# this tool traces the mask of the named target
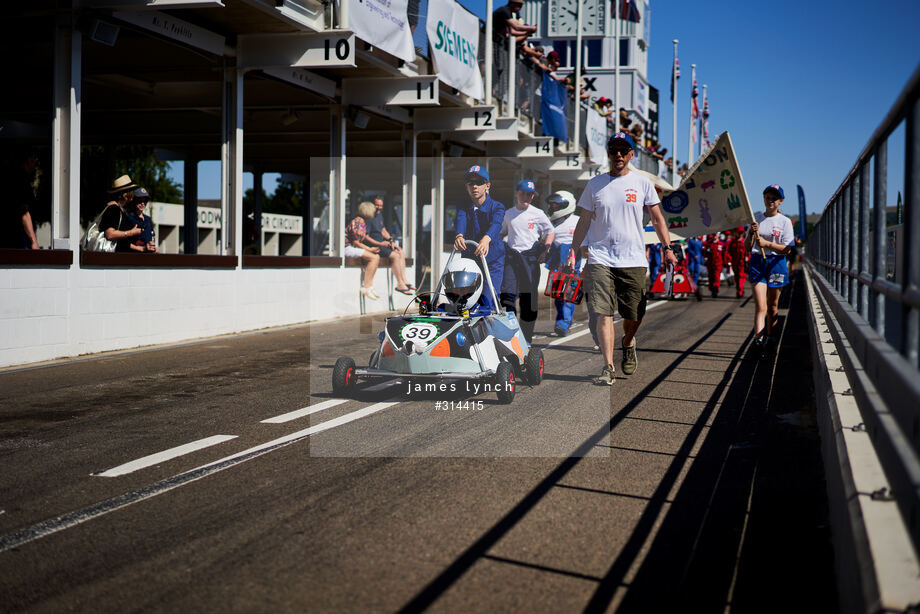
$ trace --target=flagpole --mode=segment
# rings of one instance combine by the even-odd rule
[[[614,23],[613,29],[614,31],[614,61],[615,67],[614,78],[614,116],[615,114],[614,129],[615,133],[620,131],[620,117],[619,113],[620,103],[619,96],[620,90],[619,86],[620,78],[620,68],[619,39],[620,35],[619,14],[618,6],[622,0],[613,3],[614,7],[613,13]]]
[[[493,0],[486,0],[485,49],[485,67],[484,98],[484,105],[492,105],[493,44],[493,19],[492,14]]]
[[[673,50],[672,79],[672,109],[673,113],[672,130],[672,147],[671,151],[672,163],[672,170],[671,183],[677,185],[676,181],[677,173],[677,160],[676,156],[677,148],[677,72],[677,57],[678,39],[673,39]]]
[[[688,159],[687,163],[688,167],[692,166],[694,160],[693,151],[693,133],[695,126],[694,127],[693,106],[693,100],[691,94],[691,101],[689,110],[690,126],[688,134]],[[696,79],[696,65],[691,63],[691,93],[695,85]]]
[[[579,153],[580,149],[580,140],[579,136],[580,128],[580,90],[582,55],[582,6],[583,0],[576,0],[577,4],[576,35],[576,60],[574,90],[575,109],[574,126],[574,140],[573,149],[574,153]]]
[[[702,104],[700,113],[699,134],[699,155],[702,155],[703,149],[703,126],[705,120],[702,115],[706,103],[707,89],[708,86],[705,83],[702,87]]]

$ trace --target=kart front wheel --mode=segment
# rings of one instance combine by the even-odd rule
[[[354,360],[348,357],[339,357],[336,362],[333,371],[333,393],[338,394],[344,392],[354,387],[357,380],[355,373],[355,364]]]
[[[496,391],[499,402],[505,404],[511,403],[515,395],[516,382],[512,365],[508,362],[501,362],[498,367],[495,376]]]
[[[524,361],[524,377],[527,383],[532,386],[536,386],[540,384],[542,380],[544,368],[544,360],[541,348],[531,347]]]

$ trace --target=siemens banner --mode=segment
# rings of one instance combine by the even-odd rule
[[[343,0],[348,2],[349,18],[349,26],[358,38],[407,62],[415,61],[415,50],[407,17],[408,13],[408,0]]]
[[[484,100],[483,81],[478,61],[479,27],[479,19],[454,0],[429,0],[426,28],[436,70],[440,81],[477,100]]]

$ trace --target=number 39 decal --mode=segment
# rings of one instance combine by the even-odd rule
[[[400,330],[400,334],[403,340],[417,342],[426,344],[433,340],[438,335],[438,328],[432,324],[415,322],[407,325]]]

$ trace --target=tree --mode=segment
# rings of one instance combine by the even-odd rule
[[[108,199],[107,189],[115,178],[125,174],[129,175],[134,183],[146,189],[154,201],[170,203],[183,203],[183,188],[168,177],[169,162],[157,159],[155,148],[151,146],[119,145],[113,146],[83,146],[81,153],[81,218],[85,221],[94,217],[101,211]]]

